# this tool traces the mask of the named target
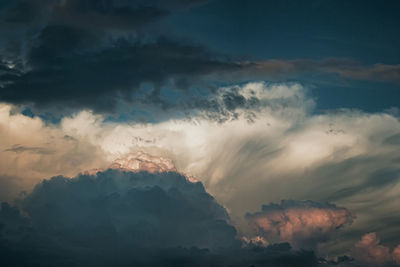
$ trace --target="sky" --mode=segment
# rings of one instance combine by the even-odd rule
[[[368,266],[400,266],[400,182],[400,46],[398,1],[269,0],[265,1],[191,0],[2,0],[0,4],[0,203],[0,260],[4,266]]]

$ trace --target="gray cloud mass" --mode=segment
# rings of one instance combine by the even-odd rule
[[[179,173],[171,172],[156,173],[119,171],[110,169],[93,175],[81,175],[73,179],[60,176],[45,180],[36,186],[32,193],[21,199],[16,206],[11,206],[7,203],[2,203],[0,211],[0,231],[1,263],[7,266],[102,266],[224,266],[231,264],[238,266],[249,266],[253,264],[268,264],[268,266],[315,266],[316,258],[312,252],[293,251],[288,244],[275,245],[264,248],[242,248],[236,236],[236,229],[229,224],[229,215],[205,190],[200,182],[192,183]]]

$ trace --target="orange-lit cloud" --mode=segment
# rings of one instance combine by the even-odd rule
[[[118,159],[109,167],[115,169],[120,169],[124,170],[125,169],[131,171],[146,171],[151,173],[160,172],[171,172],[169,171],[178,172],[173,163],[172,160],[166,158],[154,156],[147,154],[143,152],[136,152],[138,153],[131,154],[124,158]]]
[[[396,264],[400,265],[400,245],[396,246],[398,247],[395,247],[392,253],[393,259],[396,263]]]
[[[285,200],[278,204],[271,203],[262,207],[262,211],[252,214],[247,214],[247,219],[257,232],[268,240],[291,243],[294,247],[308,247],[313,248],[319,242],[327,241],[339,228],[352,223],[355,216],[349,210],[326,203],[319,203],[311,201],[303,201]]]
[[[130,172],[139,172],[144,171],[150,173],[174,172],[179,173],[185,177],[189,181],[195,183],[199,181],[195,177],[187,175],[178,171],[171,159],[159,156],[151,155],[141,151],[133,153],[121,158],[116,159],[107,169],[112,169]],[[106,170],[106,168],[96,168],[84,171],[83,173],[93,175]]]
[[[355,258],[366,266],[383,266],[395,264],[400,265],[400,245],[395,248],[391,252],[390,248],[380,244],[380,240],[376,234],[377,233],[369,233],[364,235],[360,241],[355,244],[354,253]]]

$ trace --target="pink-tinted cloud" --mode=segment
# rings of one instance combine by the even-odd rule
[[[302,201],[284,200],[279,204],[274,204],[264,205],[261,212],[246,215],[246,217],[255,230],[269,241],[280,242],[288,242],[296,247],[311,248],[315,247],[317,243],[325,241],[340,228],[347,224],[351,224],[355,216],[349,210],[327,203],[321,203],[310,201]]]
[[[151,173],[177,171],[172,161],[172,160],[165,158],[157,156],[153,156],[142,152],[136,152],[138,153],[131,154],[123,158],[116,160],[109,168],[126,170],[135,172],[138,171],[146,171]]]
[[[390,248],[380,244],[380,240],[376,233],[369,233],[364,235],[360,241],[355,244],[354,253],[354,257],[360,262],[368,266],[383,266],[395,264],[400,265],[400,245],[396,247],[393,251],[390,251]]]
[[[138,172],[145,171],[150,173],[173,172],[178,172],[187,178],[187,180],[193,183],[197,183],[198,181],[195,177],[187,175],[178,171],[171,159],[158,156],[151,155],[141,151],[135,153],[129,154],[122,158],[115,160],[107,169],[115,169],[123,171],[134,172]],[[87,170],[83,173],[86,174],[94,175],[99,172],[107,170],[104,168],[96,168]]]
[[[392,255],[393,259],[396,264],[400,265],[400,245],[396,246],[398,247],[395,247],[392,253]]]

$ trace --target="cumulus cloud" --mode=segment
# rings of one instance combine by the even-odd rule
[[[355,216],[348,210],[329,203],[321,203],[309,201],[282,200],[280,204],[276,204],[272,203],[268,205],[263,205],[260,212],[246,214],[246,218],[257,233],[261,235],[268,240],[284,242],[288,242],[296,247],[309,248],[315,248],[319,242],[327,241],[339,229],[343,227],[347,224],[351,224]]]
[[[164,247],[182,245],[186,247],[196,246],[202,248],[216,248],[234,245],[235,229],[226,223],[228,216],[222,207],[217,204],[211,196],[206,193],[201,183],[191,183],[183,176],[176,173],[170,173],[150,174],[146,172],[133,173],[109,170],[105,172],[100,172],[94,177],[85,175],[72,179],[57,177],[38,185],[32,193],[23,201],[22,205],[34,224],[46,225],[51,233],[62,231],[78,231],[84,228],[93,228],[102,231],[109,228],[111,232],[102,234],[113,234],[115,230],[119,237],[136,246],[159,246]],[[100,233],[87,233],[95,238]],[[77,238],[84,238],[84,234],[80,233]]]
[[[395,248],[392,252],[389,247],[384,246],[380,244],[380,240],[375,233],[370,233],[364,235],[360,241],[355,244],[354,253],[355,258],[366,266],[393,266],[393,264],[400,265],[399,259],[399,255],[400,245]]]
[[[112,265],[125,266],[190,266],[194,265],[215,266],[224,266],[228,264],[239,266],[261,263],[271,266],[315,266],[316,261],[313,252],[295,252],[287,245],[277,245],[256,250],[249,248],[241,248],[234,227],[229,224],[229,217],[225,209],[208,194],[200,182],[192,183],[179,173],[173,172],[150,173],[145,171],[135,172],[110,169],[93,175],[80,175],[72,179],[59,176],[44,181],[36,186],[33,192],[21,200],[17,208],[3,202],[0,211],[0,242],[2,263],[26,266],[58,266],[62,265],[75,266],[108,266]]]

